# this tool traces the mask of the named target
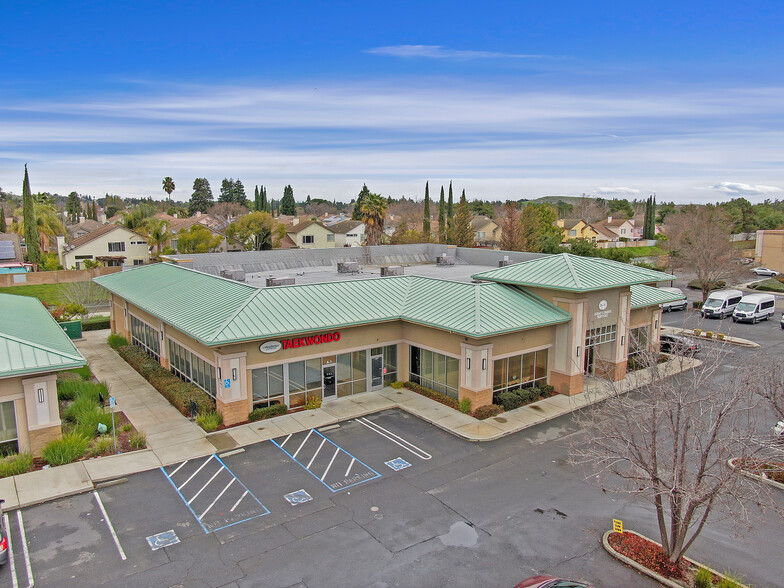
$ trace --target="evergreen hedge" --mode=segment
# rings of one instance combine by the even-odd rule
[[[457,410],[459,410],[459,405],[458,400],[447,395],[409,381],[404,383],[404,386],[410,390]]]
[[[288,409],[284,404],[279,404],[255,409],[249,413],[248,420],[252,422],[286,414]]]

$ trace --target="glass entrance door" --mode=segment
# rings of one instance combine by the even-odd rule
[[[383,355],[375,355],[371,357],[371,388],[379,388],[383,386]]]
[[[593,376],[594,374],[595,349],[593,345],[588,345],[585,349],[584,374]]]
[[[322,369],[323,371],[323,399],[326,400],[335,398],[336,394],[336,367],[333,363],[332,365],[324,365]]]

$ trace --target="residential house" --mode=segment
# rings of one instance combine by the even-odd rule
[[[7,273],[24,273],[28,271],[32,271],[32,265],[24,263],[24,258],[21,247],[19,235],[15,233],[0,233],[0,274]]]
[[[598,233],[592,226],[582,219],[557,219],[556,226],[561,229],[563,235],[562,240],[564,242],[574,239],[590,241],[595,243],[598,237]]]
[[[365,239],[365,224],[361,221],[345,220],[328,227],[336,233],[336,246],[341,246],[341,241],[343,246],[363,246]]]
[[[23,452],[30,452],[37,456],[48,442],[61,437],[61,430],[56,383],[57,371],[76,368],[86,365],[85,360],[62,329],[45,308],[36,298],[0,293],[0,345],[4,351],[0,355],[0,454]]]
[[[494,247],[499,245],[501,238],[502,230],[499,224],[492,219],[485,216],[476,216],[471,221],[471,225],[474,231],[476,245],[482,247]]]
[[[606,220],[602,220],[592,223],[592,227],[598,234],[597,241],[606,241],[635,240],[634,231],[634,223],[628,219],[614,218],[610,215]]]
[[[306,221],[299,221],[286,227],[286,233],[297,246],[304,249],[329,248],[343,245],[343,244],[331,227],[327,227],[319,221],[308,220]]]
[[[109,224],[78,238],[74,239],[67,243],[58,236],[58,251],[61,265],[67,269],[82,269],[85,261],[90,260],[97,260],[108,266],[129,266],[146,264],[150,262],[149,246],[145,237],[121,225],[115,224]]]

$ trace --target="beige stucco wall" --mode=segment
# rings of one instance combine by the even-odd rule
[[[288,234],[298,247],[304,249],[331,248],[331,247],[342,246],[345,242],[345,235],[342,236],[342,243],[338,244],[338,240],[339,236],[321,225],[316,224],[312,224],[301,231],[296,233],[290,231]],[[314,236],[314,242],[309,244],[303,243],[303,236]],[[336,239],[333,241],[327,241],[327,235],[331,235]]]
[[[61,435],[61,424],[57,399],[56,374],[52,372],[0,379],[0,402],[13,402],[16,422],[19,450],[25,452],[31,452],[37,456],[47,442]],[[43,402],[39,402],[38,389],[42,390]]]
[[[84,263],[85,259],[76,259],[76,256],[92,255],[93,259],[99,256],[125,256],[124,266],[134,266],[134,260],[142,260],[145,264],[150,262],[149,247],[143,237],[121,227],[117,228],[73,250],[61,252],[61,264],[67,269],[75,268],[77,262]],[[125,242],[125,252],[109,252],[109,243],[121,242]],[[142,243],[141,245],[131,243]]]
[[[777,271],[784,273],[784,230],[759,230],[757,234],[755,253],[755,263],[760,266],[768,267]]]

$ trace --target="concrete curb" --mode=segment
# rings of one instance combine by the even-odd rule
[[[741,472],[742,472],[744,476],[757,480],[784,491],[784,484],[778,482],[767,477],[752,473],[745,469],[741,468]],[[732,458],[728,460],[728,464],[732,469],[737,469],[736,460],[740,458]]]
[[[726,337],[723,339],[719,339],[715,337],[709,338],[699,335],[695,335],[693,329],[687,329],[679,327],[666,326],[662,326],[662,332],[671,332],[690,336],[701,341],[709,341],[732,344],[750,348],[760,348],[759,344],[749,340],[735,337]]]
[[[689,588],[686,584],[664,577],[615,550],[609,543],[608,538],[615,531],[609,530],[602,535],[602,544],[604,548],[610,555],[641,573],[650,577],[665,586],[672,588]],[[710,567],[684,556],[683,559],[690,563],[691,565],[705,568],[713,574],[721,578],[726,578],[726,576]],[[639,533],[627,529],[623,532],[631,533],[658,545],[661,546],[659,543]],[[745,584],[739,583],[740,588],[752,588]]]

